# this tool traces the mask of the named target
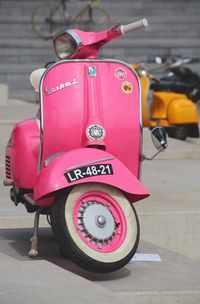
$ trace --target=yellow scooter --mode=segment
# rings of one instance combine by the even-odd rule
[[[130,64],[137,72],[140,78],[141,83],[142,95],[142,110],[143,126],[146,127],[152,128],[156,126],[161,126],[165,127],[167,132],[169,136],[177,139],[184,140],[188,137],[192,137],[199,138],[199,118],[198,109],[196,105],[188,96],[187,92],[189,88],[186,84],[180,83],[166,82],[158,79],[152,74],[142,65],[138,65]],[[148,105],[149,90],[152,90],[151,99],[149,106]]]

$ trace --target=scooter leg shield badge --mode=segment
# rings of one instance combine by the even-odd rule
[[[84,269],[98,273],[103,273],[115,271],[123,267],[131,260],[137,249],[139,238],[139,222],[133,203],[147,197],[149,193],[139,180],[141,160],[145,158],[141,151],[140,86],[136,72],[128,64],[115,60],[102,60],[98,59],[99,46],[130,32],[148,25],[146,19],[125,26],[119,25],[99,33],[85,32],[78,30],[64,30],[54,38],[54,48],[60,61],[52,65],[44,71],[41,80],[36,78],[42,73],[35,73],[33,85],[40,95],[40,111],[36,119],[32,119],[19,123],[13,131],[8,143],[6,153],[6,177],[4,184],[11,187],[11,198],[17,206],[21,202],[26,208],[28,212],[35,212],[34,233],[31,242],[29,257],[38,257],[38,231],[40,214],[47,214],[50,219],[51,227],[60,248],[62,254]],[[162,143],[161,151],[164,147],[161,131],[154,132]]]

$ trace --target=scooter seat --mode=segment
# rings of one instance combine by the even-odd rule
[[[149,88],[155,91],[170,91],[178,93],[189,94],[193,90],[194,86],[195,85],[191,84],[180,82],[165,81],[161,81],[157,83],[152,83]]]

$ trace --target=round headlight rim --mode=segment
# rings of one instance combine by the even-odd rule
[[[76,32],[72,30],[67,30],[68,29],[64,30],[63,32],[63,30],[56,35],[53,40],[54,50],[56,54],[57,57],[62,60],[63,59],[68,59],[73,57],[83,45],[81,40],[77,33]],[[76,47],[73,53],[72,53],[68,56],[64,58],[61,58],[58,53],[56,49],[56,42],[58,38],[62,35],[65,34],[71,37],[75,43],[76,45]]]

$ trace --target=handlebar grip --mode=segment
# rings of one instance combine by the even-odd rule
[[[123,35],[124,35],[129,32],[137,30],[148,26],[148,22],[147,19],[141,19],[141,20],[125,25],[121,25],[120,29],[122,34]]]

